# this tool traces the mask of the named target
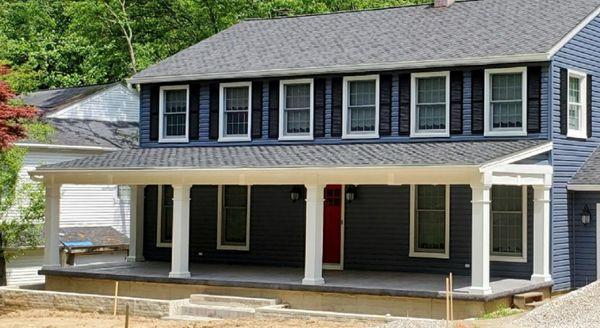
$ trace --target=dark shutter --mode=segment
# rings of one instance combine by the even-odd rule
[[[262,85],[263,85],[262,81],[253,81],[252,84],[252,138],[261,138],[262,134]]]
[[[387,136],[391,134],[391,97],[392,79],[392,75],[381,75],[380,80],[380,91],[379,126],[379,134],[382,136]]]
[[[197,84],[191,84],[189,90],[190,94],[189,95],[189,140],[199,140],[199,106],[200,86]]]
[[[410,109],[411,87],[411,79],[410,74],[403,74],[399,76],[399,81],[400,85],[399,88],[400,94],[399,98],[400,100],[399,109],[400,113],[399,118],[399,131],[400,135],[410,135]]]
[[[154,85],[150,87],[150,141],[157,141],[159,137],[159,95],[160,91],[158,86]]]
[[[476,70],[472,72],[472,113],[471,130],[472,134],[483,134],[484,128],[484,70]]]
[[[209,139],[218,139],[219,135],[219,86],[216,82],[209,85],[209,109],[210,113],[209,122]]]
[[[450,73],[450,130],[451,134],[463,134],[463,71],[455,71]]]
[[[314,137],[324,137],[325,122],[324,118],[325,112],[325,98],[326,80],[321,78],[314,80]]]
[[[269,138],[279,138],[279,81],[277,80],[275,81],[270,81],[269,84]]]
[[[586,113],[587,117],[586,121],[587,123],[587,136],[588,138],[592,137],[592,118],[593,120],[592,113],[593,108],[592,103],[593,101],[592,96],[593,90],[592,85],[593,81],[592,79],[592,75],[588,74],[587,77],[587,83],[586,81],[587,89]]]
[[[332,78],[332,124],[331,131],[332,137],[342,137],[342,114],[343,80],[341,77]]]
[[[560,70],[560,133],[566,135],[568,130],[568,74],[568,70],[562,67]]]
[[[527,71],[527,98],[527,131],[531,133],[536,133],[540,132],[541,126],[541,67],[537,66],[538,67],[529,67]]]

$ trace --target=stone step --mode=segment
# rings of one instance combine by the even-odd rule
[[[541,292],[526,292],[528,293],[517,294],[513,296],[513,302],[516,307],[520,309],[526,309],[526,304],[531,303],[544,301],[544,294]]]
[[[532,302],[525,304],[525,309],[528,310],[532,310],[539,307],[540,306],[546,303],[546,301],[535,301],[537,302]]]
[[[190,297],[190,304],[207,305],[222,305],[227,306],[250,307],[255,308],[267,306],[271,306],[280,304],[280,301],[278,299],[256,298],[245,297],[227,296],[220,295],[200,294],[192,294]]]
[[[249,316],[253,316],[255,313],[255,309],[250,307],[223,306],[223,305],[191,304],[180,305],[177,315],[201,317],[216,318],[226,319],[237,318]]]
[[[163,320],[180,321],[206,322],[222,320],[218,318],[204,317],[195,316],[181,315],[171,315],[169,316],[160,318]]]

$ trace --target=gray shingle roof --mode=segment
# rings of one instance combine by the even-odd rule
[[[294,70],[298,73],[321,72],[336,72],[344,69],[365,70],[388,65],[397,69],[408,67],[416,62],[447,61],[452,60],[456,65],[473,58],[491,58],[497,62],[496,56],[507,56],[545,54],[600,5],[600,0],[481,0],[458,2],[448,8],[434,8],[428,5],[285,18],[244,21],[166,59],[133,76],[132,83],[148,82],[154,79],[166,80],[205,79],[224,76],[239,77],[252,77],[274,75],[291,75],[288,70]]]
[[[521,140],[517,141],[431,142],[399,143],[373,143],[333,145],[288,145],[254,146],[149,148],[123,150],[97,156],[93,156],[60,163],[41,166],[37,170],[93,170],[126,169],[180,168],[199,169],[226,168],[276,168],[321,167],[408,166],[457,165],[477,165],[547,143],[547,140]]]
[[[600,185],[600,146],[596,150],[589,158],[586,162],[569,182],[569,185]]]
[[[79,87],[43,90],[27,93],[20,96],[25,104],[37,107],[45,114],[64,108],[72,104],[82,100],[96,93],[107,89],[119,83],[118,81],[117,83],[94,85]]]
[[[47,118],[43,120],[54,127],[54,132],[44,144],[75,146],[86,146],[127,149],[136,147],[138,143],[138,123],[134,122],[115,122],[75,119],[69,119]],[[40,142],[29,140],[24,143],[29,143],[40,144]]]

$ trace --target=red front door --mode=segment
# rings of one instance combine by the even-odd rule
[[[342,223],[341,219],[342,207],[342,185],[329,185],[325,188],[324,219],[323,262],[329,264],[339,264],[341,256],[341,229]]]

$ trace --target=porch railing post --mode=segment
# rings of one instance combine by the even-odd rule
[[[45,239],[44,262],[44,267],[56,267],[60,266],[60,252],[59,237],[60,215],[60,198],[61,184],[53,183],[46,183],[45,190],[45,212],[44,229]]]
[[[533,186],[534,192],[534,223],[533,240],[534,244],[533,255],[533,272],[531,280],[535,282],[548,282],[552,280],[550,272],[550,191],[550,186],[540,185]]]
[[[172,267],[168,277],[175,278],[187,278],[191,276],[189,269],[189,216],[190,194],[190,185],[173,185],[173,222],[172,245]]]
[[[324,280],[322,276],[323,235],[323,219],[324,185],[313,184],[315,185],[306,185],[307,194],[306,195],[306,230],[305,253],[305,275],[302,283],[308,285],[319,285],[324,284]]]
[[[472,191],[472,249],[471,272],[471,283],[470,292],[474,294],[490,294],[492,290],[489,283],[490,279],[490,206],[490,195],[491,185],[479,184],[481,185],[471,185]]]

